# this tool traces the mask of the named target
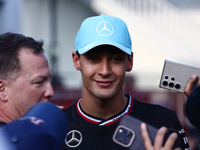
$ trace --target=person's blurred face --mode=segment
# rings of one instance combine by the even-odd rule
[[[39,54],[35,54],[30,50],[24,50],[28,48],[22,48],[19,52],[19,53],[18,57],[20,62],[21,70],[18,76],[14,80],[7,83],[6,94],[7,92],[7,99],[9,106],[12,112],[12,120],[17,119],[25,114],[28,109],[34,105],[40,102],[48,102],[50,97],[54,96],[54,92],[52,86],[50,82],[51,72],[46,58],[43,53]]]

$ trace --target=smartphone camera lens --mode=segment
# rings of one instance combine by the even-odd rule
[[[124,137],[122,141],[122,143],[126,145],[129,144],[130,140],[128,137]]]
[[[128,131],[127,130],[123,130],[122,134],[123,136],[127,136],[128,135]]]
[[[117,134],[115,138],[116,138],[117,141],[121,141],[122,137],[120,134]]]
[[[165,76],[165,79],[168,79],[168,76]]]
[[[181,87],[181,86],[178,82],[175,86],[176,89],[180,89]]]
[[[163,81],[162,85],[163,83],[163,86],[167,86],[168,84],[168,82],[167,81]]]
[[[169,82],[169,87],[172,88],[174,87],[174,83],[172,81],[170,84]]]

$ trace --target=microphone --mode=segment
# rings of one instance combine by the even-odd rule
[[[48,102],[42,102],[35,105],[28,110],[22,118],[13,121],[3,126],[0,131],[0,149],[9,150],[44,150],[59,150],[62,145],[64,144],[64,140],[66,135],[68,131],[68,122],[66,116],[63,111],[53,104]]]

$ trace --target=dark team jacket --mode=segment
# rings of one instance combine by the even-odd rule
[[[178,130],[181,135],[179,141],[181,141],[178,146],[185,150],[190,149],[184,130],[181,125],[174,111],[168,109],[161,106],[141,102],[135,99],[132,99],[130,95],[126,95],[129,100],[126,106],[123,111],[116,115],[108,119],[104,120],[91,116],[83,111],[80,106],[80,99],[78,102],[64,110],[69,123],[69,131],[65,139],[65,143],[61,149],[62,150],[125,150],[130,149],[120,145],[113,141],[113,135],[122,117],[126,115],[130,115],[143,121],[157,128],[164,126],[168,128],[174,129]]]

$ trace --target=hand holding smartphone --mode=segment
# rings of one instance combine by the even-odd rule
[[[145,150],[144,142],[142,136],[140,126],[144,122],[130,115],[127,115],[123,117],[114,133],[113,137],[113,141],[121,146],[129,149],[130,150]],[[146,123],[146,124],[148,131],[149,137],[152,143],[154,143],[154,142],[158,129]],[[171,133],[175,132],[178,134],[180,133],[176,130],[167,128],[168,132],[165,136],[163,143],[165,143]],[[174,147],[178,147],[177,146],[179,143],[179,141],[176,141]]]
[[[122,146],[123,147],[129,148],[130,150],[134,149],[139,150],[145,150],[145,149],[141,133],[140,124],[141,126],[142,121],[129,115],[127,115],[123,117],[119,124],[117,129],[116,129],[114,134],[113,137],[113,141],[118,144]],[[152,126],[147,124],[149,134],[151,141],[154,141],[156,134],[158,129]]]
[[[198,67],[193,66],[185,64],[172,61],[168,60],[165,60],[161,77],[159,87],[162,88],[172,91],[178,92],[180,93],[184,93],[184,89],[187,82],[190,77],[194,74],[195,74],[198,76],[200,76],[200,68]],[[194,82],[193,88],[197,87],[198,79]]]

